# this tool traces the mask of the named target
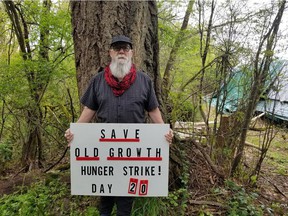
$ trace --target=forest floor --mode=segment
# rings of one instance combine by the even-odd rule
[[[227,207],[235,204],[234,201],[239,203],[234,207],[241,208],[246,208],[248,204],[252,206],[252,203],[261,208],[263,212],[263,215],[288,215],[288,171],[287,169],[288,161],[286,161],[286,167],[285,174],[282,168],[274,164],[274,159],[268,157],[263,163],[260,176],[255,186],[251,187],[246,183],[237,179],[233,179],[242,189],[245,188],[245,194],[238,189],[232,186],[222,185],[217,182],[217,177],[209,167],[206,162],[198,159],[195,161],[195,157],[192,156],[195,164],[192,168],[189,189],[188,211],[186,215],[199,215],[199,212],[204,212],[203,216],[209,213],[213,215],[227,215]],[[288,156],[288,149],[278,149],[280,154]],[[246,195],[247,194],[258,194],[255,197]],[[228,215],[251,215],[249,214],[231,214]],[[251,155],[251,151],[250,151],[246,155]],[[227,199],[230,196],[229,200],[227,204]]]
[[[187,157],[189,161],[189,177],[187,185],[188,189],[186,215],[227,215],[227,209],[232,205],[236,205],[234,201],[238,202],[243,202],[244,207],[248,208],[251,202],[262,209],[264,215],[288,215],[288,142],[288,132],[281,131],[276,137],[263,163],[259,178],[255,187],[251,187],[243,181],[233,179],[241,188],[245,188],[245,194],[257,194],[257,196],[245,196],[238,187],[224,183],[213,172],[201,153],[190,144],[186,143]],[[6,171],[5,175],[0,177],[0,196],[7,194],[11,194],[18,191],[23,186],[28,186],[38,181],[46,179],[50,175],[39,171],[35,171],[27,173],[16,172],[12,170]],[[245,148],[245,158],[244,163],[247,169],[251,169],[255,163],[254,158],[260,152],[255,148],[249,146]],[[263,135],[261,131],[249,131],[248,141],[256,145],[255,138]],[[70,186],[70,177],[66,174],[61,177],[61,181],[65,182]],[[69,155],[66,155],[64,159],[61,163],[66,165],[69,161]],[[242,206],[234,206],[238,208]]]

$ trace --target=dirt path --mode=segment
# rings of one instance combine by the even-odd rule
[[[33,172],[25,174],[22,173],[14,177],[13,175],[5,176],[5,178],[1,179],[0,180],[0,195],[9,194],[11,194],[17,191],[22,187],[25,186],[29,186],[33,183],[39,181],[41,174],[40,172]]]

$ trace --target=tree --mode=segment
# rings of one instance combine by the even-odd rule
[[[164,73],[163,78],[162,88],[164,101],[167,101],[168,97],[171,87],[171,71],[174,65],[175,60],[177,55],[177,53],[180,47],[181,43],[185,42],[184,41],[183,39],[185,35],[184,32],[187,28],[189,21],[190,16],[192,12],[192,9],[194,4],[194,0],[193,1],[189,1],[185,14],[182,25],[180,30],[177,34],[175,41],[170,53],[169,58],[166,65]]]
[[[7,91],[11,97],[0,96],[3,104],[10,114],[15,116],[17,124],[23,130],[21,142],[23,142],[21,157],[21,162],[24,170],[29,170],[44,167],[43,133],[48,133],[45,127],[50,127],[44,121],[47,115],[47,104],[43,106],[46,96],[47,90],[52,79],[61,64],[69,55],[69,46],[72,47],[66,32],[66,25],[58,26],[64,23],[56,18],[60,10],[54,5],[54,11],[51,10],[53,3],[49,0],[42,1],[23,1],[19,2],[13,1],[2,1],[9,19],[5,26],[12,26],[6,31],[10,33],[10,40],[8,40],[7,62],[3,67],[7,68],[5,74],[7,79],[11,79],[14,75],[17,80],[13,90],[17,89],[18,93],[14,94],[9,89],[4,87],[3,90]],[[18,131],[5,137],[13,137],[15,134],[22,133]],[[22,113],[16,117],[16,112]],[[20,97],[15,100],[16,96]],[[25,119],[23,122],[23,115]]]
[[[93,74],[97,73],[98,68],[106,66],[109,62],[109,57],[108,52],[112,36],[119,34],[123,34],[128,36],[133,40],[134,62],[137,68],[143,69],[154,81],[154,86],[157,97],[161,105],[161,109],[163,110],[160,85],[161,81],[159,71],[159,63],[158,54],[159,56],[157,13],[156,1],[71,1],[72,16],[73,34],[78,88],[80,97],[88,85]]]
[[[22,55],[22,57],[26,65],[25,71],[26,77],[28,81],[30,90],[30,95],[33,102],[32,106],[27,107],[27,122],[29,130],[29,136],[24,144],[22,152],[22,164],[32,169],[36,166],[42,167],[42,162],[43,158],[42,153],[42,146],[41,131],[40,127],[42,123],[42,112],[40,106],[40,101],[44,90],[48,84],[49,76],[43,77],[39,76],[39,74],[31,68],[29,68],[29,64],[33,59],[30,34],[27,22],[25,15],[19,6],[15,5],[14,1],[3,1],[10,19],[13,26]],[[40,34],[40,46],[39,55],[44,63],[50,60],[48,58],[47,41],[47,37],[49,37],[49,30],[42,26]],[[50,12],[51,1],[44,1],[43,4],[44,14]]]
[[[270,27],[269,25],[267,31],[262,31],[264,32],[260,39],[257,51],[255,56],[253,68],[253,76],[252,83],[247,105],[240,109],[245,110],[245,111],[239,143],[235,157],[232,164],[231,173],[235,174],[237,168],[242,158],[244,147],[245,142],[249,125],[251,121],[252,115],[254,112],[258,101],[261,95],[265,89],[264,87],[269,75],[269,70],[271,63],[273,60],[273,55],[277,39],[278,32],[281,21],[285,8],[286,0],[280,2],[279,8],[275,18]]]

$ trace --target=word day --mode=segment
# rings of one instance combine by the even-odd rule
[[[112,190],[112,184],[92,184],[92,193],[96,193],[105,194],[111,194]]]

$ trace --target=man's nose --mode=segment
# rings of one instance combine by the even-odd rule
[[[125,48],[120,48],[119,53],[125,53]]]

